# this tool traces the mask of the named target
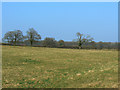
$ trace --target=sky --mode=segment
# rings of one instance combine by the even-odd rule
[[[61,40],[68,41],[72,41],[72,40],[77,38],[76,33],[79,32],[84,34],[87,35],[87,34],[94,38],[94,41],[99,42],[99,41],[108,42],[117,42],[118,40],[118,3],[116,2],[3,2],[2,5],[2,37],[4,37],[4,34],[9,31],[17,30],[21,30],[25,36],[28,29],[29,31],[29,28],[33,28],[41,35],[42,39],[42,40],[46,37],[56,38],[54,39],[57,40],[57,41],[63,39]]]

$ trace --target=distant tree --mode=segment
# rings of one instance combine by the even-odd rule
[[[22,40],[23,39],[23,35],[21,31],[20,30],[16,30],[14,31],[10,31],[5,34],[3,40],[7,40],[8,43],[14,43],[16,46],[16,42],[18,42]]]
[[[78,43],[79,49],[81,49],[83,44],[86,43],[90,42],[94,39],[92,38],[88,35],[85,36],[85,35],[78,32],[77,34],[76,32],[77,37],[77,41]]]
[[[96,45],[95,41],[91,41],[90,44],[91,44],[93,49],[96,49]]]
[[[54,38],[50,38],[46,37],[43,42],[43,46],[50,47],[56,47],[56,40]]]
[[[22,31],[18,30],[14,31],[13,30],[14,36],[14,42],[16,46],[16,43],[22,41],[23,39],[23,35]]]
[[[41,38],[40,34],[36,33],[38,32],[36,31],[32,28],[30,28],[27,32],[27,36],[25,37],[29,40],[27,41],[30,41],[32,47],[34,41],[39,41]]]
[[[98,49],[103,49],[104,47],[104,42],[100,41],[99,43],[98,41]]]
[[[14,32],[12,31],[8,31],[10,32],[5,33],[3,40],[8,42],[9,43],[13,43],[14,39]]]
[[[58,46],[65,46],[64,40],[59,40],[58,42]]]

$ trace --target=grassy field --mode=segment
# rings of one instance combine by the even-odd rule
[[[86,50],[70,49],[50,48],[34,47],[30,47],[10,46],[2,46],[2,82],[3,88],[30,88],[117,88],[118,86],[118,51],[114,50]]]

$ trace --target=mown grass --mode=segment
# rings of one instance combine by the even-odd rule
[[[31,47],[11,46],[2,46],[2,82],[3,88],[117,88],[118,86],[118,51],[114,50],[88,50],[68,49],[47,48],[37,47]]]

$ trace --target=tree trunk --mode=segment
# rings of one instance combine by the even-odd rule
[[[31,47],[33,45],[33,41],[31,41]]]
[[[15,40],[14,44],[16,45],[16,37]]]
[[[82,49],[82,44],[80,40],[79,43],[79,49]]]

